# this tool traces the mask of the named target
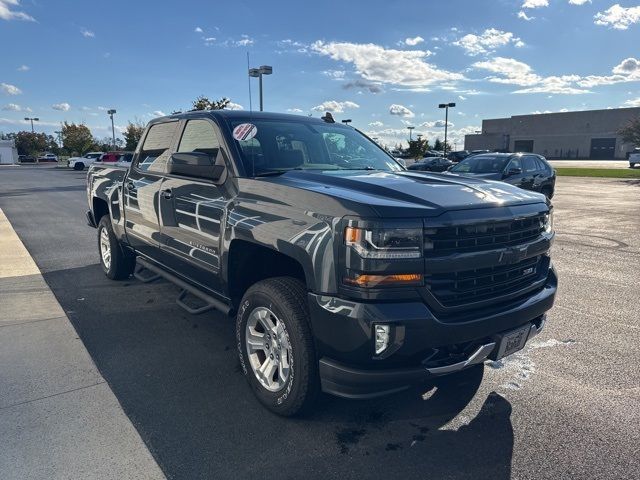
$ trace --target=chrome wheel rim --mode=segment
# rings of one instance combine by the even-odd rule
[[[101,257],[103,264],[108,271],[111,265],[111,248],[108,233],[105,228],[101,228],[99,244],[100,246],[100,251]]]
[[[272,311],[265,307],[257,307],[249,315],[245,331],[245,339],[249,363],[254,374],[264,388],[274,393],[284,388],[290,376],[293,356],[289,337],[284,324]]]

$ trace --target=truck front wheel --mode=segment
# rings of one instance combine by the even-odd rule
[[[108,215],[103,215],[98,225],[98,245],[100,256],[100,263],[106,276],[112,280],[116,280],[128,278],[133,272],[135,264],[135,259],[123,250],[115,235]]]
[[[284,416],[292,416],[308,408],[314,401],[319,390],[318,367],[310,325],[306,294],[306,289],[301,281],[288,277],[277,277],[258,282],[248,289],[243,298],[237,315],[236,330],[238,352],[242,369],[254,393],[260,402],[275,413]]]

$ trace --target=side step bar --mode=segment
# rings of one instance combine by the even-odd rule
[[[176,301],[177,304],[191,314],[199,314],[213,309],[217,310],[226,315],[231,312],[231,307],[227,304],[205,293],[170,273],[154,265],[141,257],[136,257],[136,268],[134,277],[145,283],[151,282],[161,277],[181,288],[182,290]],[[189,293],[206,303],[201,307],[192,307],[183,302]],[[154,274],[150,276],[141,275],[140,272],[143,269],[148,270]],[[142,267],[139,270],[138,266]]]

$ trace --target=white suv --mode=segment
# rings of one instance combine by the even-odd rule
[[[634,168],[636,164],[640,164],[640,151],[636,151],[638,152],[634,152],[629,155],[629,164],[630,168]]]
[[[79,171],[92,164],[100,159],[104,152],[88,152],[82,157],[70,157],[68,165],[69,167]]]

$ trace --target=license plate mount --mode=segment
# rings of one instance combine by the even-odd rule
[[[498,360],[517,352],[524,347],[528,339],[531,329],[531,325],[527,323],[527,325],[506,333],[501,336],[498,350],[495,359]]]

